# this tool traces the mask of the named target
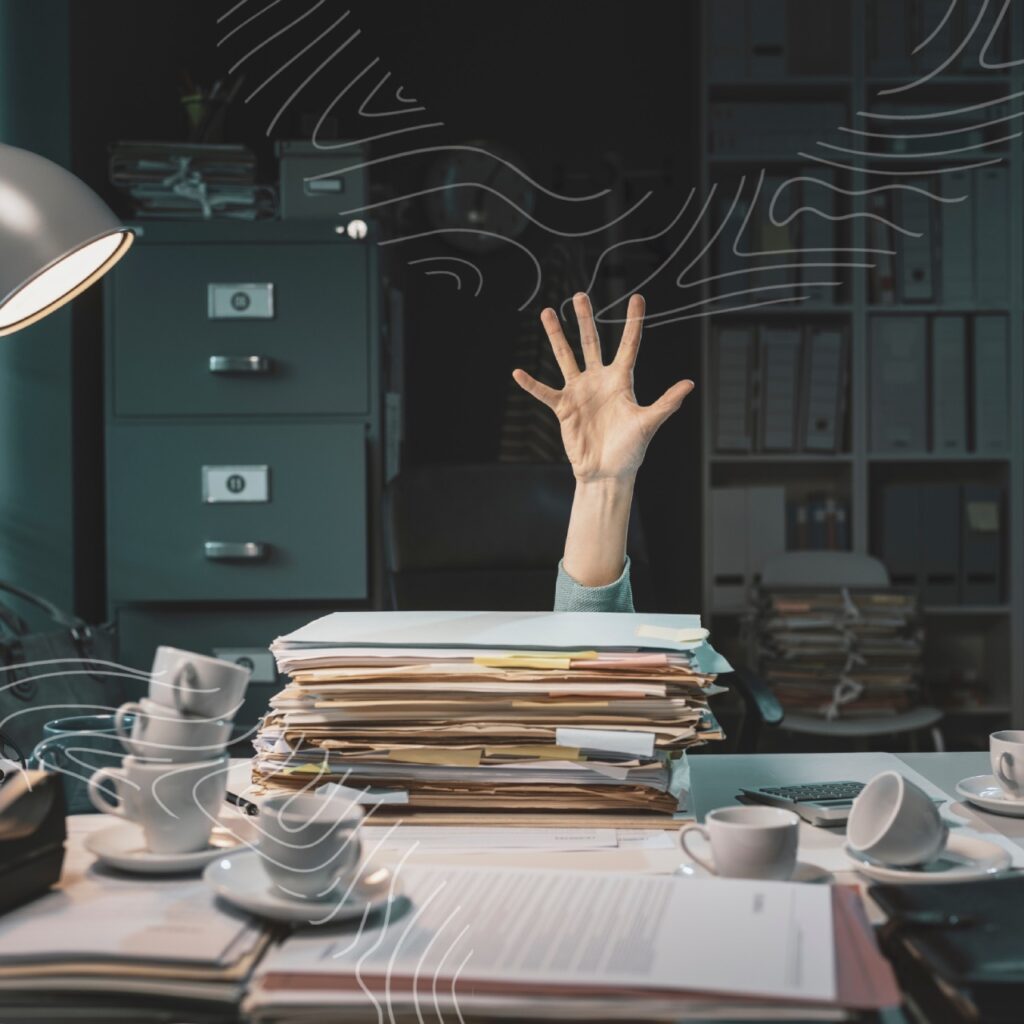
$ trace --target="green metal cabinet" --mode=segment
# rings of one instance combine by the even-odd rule
[[[317,609],[374,605],[380,593],[375,523],[381,485],[380,349],[375,235],[351,240],[328,222],[145,222],[133,250],[106,281],[106,494],[108,603],[119,624],[119,656],[141,666],[160,642],[232,657],[233,646],[265,651],[279,623],[299,624]]]

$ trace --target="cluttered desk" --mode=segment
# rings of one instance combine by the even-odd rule
[[[697,748],[721,735],[712,708],[726,664],[695,617],[572,613],[350,613],[322,618],[272,644],[287,681],[254,735],[254,758],[228,758],[225,728],[245,691],[245,669],[191,652],[160,649],[146,698],[110,717],[121,761],[92,774],[58,769],[52,738],[32,771],[14,773],[0,790],[0,855],[12,871],[29,856],[34,798],[47,793],[56,807],[82,788],[99,813],[69,815],[62,870],[45,884],[24,885],[0,920],[0,1020],[140,1021],[535,1020],[1013,1020],[1023,987],[1012,916],[1024,893],[1023,732],[994,734],[991,754],[711,755]]]

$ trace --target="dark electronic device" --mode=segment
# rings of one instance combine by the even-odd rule
[[[35,770],[24,770],[11,774],[0,786],[0,914],[46,893],[60,878],[64,856],[66,833],[64,793],[60,778],[52,773]]]
[[[762,787],[757,789],[742,788],[740,794],[744,802],[766,804],[791,810],[812,825],[830,827],[846,824],[853,801],[864,787],[864,783],[849,781]]]

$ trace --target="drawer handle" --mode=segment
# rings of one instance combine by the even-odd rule
[[[205,556],[208,560],[229,561],[256,561],[266,559],[268,551],[268,545],[260,542],[238,542],[206,541],[204,545]]]
[[[246,356],[222,355],[210,355],[209,360],[209,372],[216,374],[270,374],[274,365],[269,357],[256,355]]]

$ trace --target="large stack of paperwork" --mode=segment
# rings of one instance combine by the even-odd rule
[[[909,709],[919,703],[923,644],[916,595],[889,590],[824,589],[818,588],[762,588],[757,597],[756,617],[762,673],[788,712],[832,718],[892,715]]]
[[[407,812],[674,812],[678,798],[672,783],[672,760],[686,748],[723,736],[707,705],[718,673],[730,667],[707,643],[707,633],[696,616],[612,613],[354,612],[328,615],[272,643],[278,666],[291,682],[273,698],[255,742],[254,781],[270,788],[298,789],[331,782],[373,791],[374,798]]]

